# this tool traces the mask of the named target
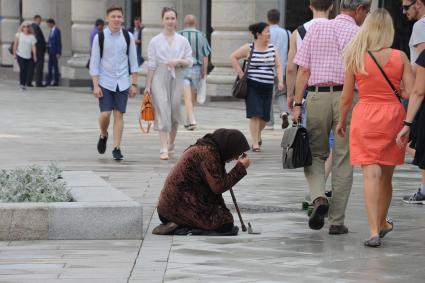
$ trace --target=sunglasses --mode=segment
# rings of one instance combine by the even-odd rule
[[[413,6],[416,2],[416,0],[414,1],[409,5],[402,5],[404,11],[408,11],[412,5]]]

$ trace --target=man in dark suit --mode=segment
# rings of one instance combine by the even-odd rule
[[[46,41],[40,26],[42,19],[40,15],[35,15],[33,18],[34,24],[33,22],[31,26],[37,41],[36,46],[36,55],[37,59],[35,64],[31,64],[28,75],[29,79],[28,86],[32,86],[32,81],[35,74],[35,83],[38,88],[44,86],[43,83],[44,58],[46,50]]]
[[[60,58],[62,49],[61,37],[61,33],[59,28],[55,25],[55,21],[51,18],[46,21],[50,31],[48,39],[48,53],[49,57],[48,64],[48,72],[46,80],[46,85],[50,85],[57,86],[59,85],[59,74],[58,59]],[[53,78],[53,83],[52,81]]]
[[[135,40],[137,54],[137,58],[139,66],[143,65],[144,59],[142,56],[142,31],[144,27],[142,24],[141,19],[140,17],[136,17],[134,20],[134,26],[131,27],[127,30],[131,33],[132,33]]]

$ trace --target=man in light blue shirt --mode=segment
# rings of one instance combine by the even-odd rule
[[[100,115],[99,119],[100,129],[100,137],[97,146],[98,151],[101,155],[106,151],[106,147],[108,136],[108,129],[112,111],[114,116],[113,135],[114,148],[112,152],[114,160],[122,160],[123,158],[120,147],[123,129],[123,115],[126,111],[127,99],[136,95],[138,87],[137,84],[137,73],[139,69],[134,38],[128,31],[122,29],[123,17],[123,11],[121,6],[112,6],[107,9],[106,15],[108,26],[94,37],[91,54],[90,65],[90,74],[92,78],[94,88],[93,93],[99,100]],[[129,73],[131,73],[131,86]]]
[[[267,16],[270,27],[270,43],[273,44],[278,51],[280,55],[280,60],[282,65],[283,75],[284,77],[287,64],[288,58],[289,45],[290,37],[290,32],[282,28],[278,25],[280,20],[280,13],[277,9],[273,9],[268,11]],[[279,107],[282,120],[282,128],[286,128],[289,124],[288,119],[288,112],[286,92],[286,85],[283,91],[278,91],[277,87],[277,83],[275,83],[275,99]],[[267,124],[268,127],[273,128],[274,124],[273,107],[272,108],[270,118],[270,120]],[[283,80],[285,83],[285,76]]]

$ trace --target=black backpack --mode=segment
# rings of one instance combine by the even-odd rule
[[[304,26],[305,25],[300,25],[297,29],[298,32],[302,40],[303,40],[307,32]]]
[[[105,38],[103,30],[98,32],[98,36],[100,51],[100,58],[102,58],[103,54],[104,42],[104,38]],[[124,29],[122,29],[123,34],[127,45],[126,54],[128,57],[129,55],[130,37],[128,30]]]
[[[129,57],[130,38],[130,36],[128,30],[124,29],[122,29],[123,34],[127,45],[126,54],[128,58],[128,69],[130,75],[131,73]],[[104,40],[105,38],[103,30],[96,33],[98,34],[98,38],[100,51],[100,58],[102,58],[103,54],[104,44]],[[90,58],[85,66],[89,69],[90,63]]]

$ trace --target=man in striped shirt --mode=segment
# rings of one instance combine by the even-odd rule
[[[194,104],[196,100],[196,96],[200,86],[200,81],[206,78],[208,63],[208,57],[211,51],[210,46],[204,34],[196,28],[197,23],[195,15],[186,15],[184,22],[184,29],[178,32],[183,36],[187,38],[192,48],[193,66],[187,69],[184,80],[184,97],[186,113],[186,119],[185,128],[189,130],[194,130],[196,127],[196,122],[194,114]]]
[[[311,151],[313,159],[312,165],[304,168],[305,175],[309,185],[310,193],[314,208],[309,220],[309,228],[317,230],[323,228],[325,216],[329,209],[329,234],[348,234],[348,229],[344,224],[346,207],[351,190],[353,178],[353,169],[349,161],[349,153],[348,136],[343,138],[335,135],[333,151],[332,188],[332,197],[329,204],[325,194],[325,162],[329,155],[329,134],[332,129],[335,133],[335,128],[339,118],[339,103],[344,81],[343,50],[350,40],[355,36],[370,10],[372,0],[341,0],[341,14],[332,20],[317,23],[310,28],[305,37],[301,46],[296,55],[294,61],[300,68],[297,75],[295,91],[295,101],[293,113],[293,121],[298,121],[301,114],[300,108],[306,86],[308,91],[307,102],[307,126]],[[351,112],[347,120],[347,132],[349,132],[349,125],[351,118]]]

